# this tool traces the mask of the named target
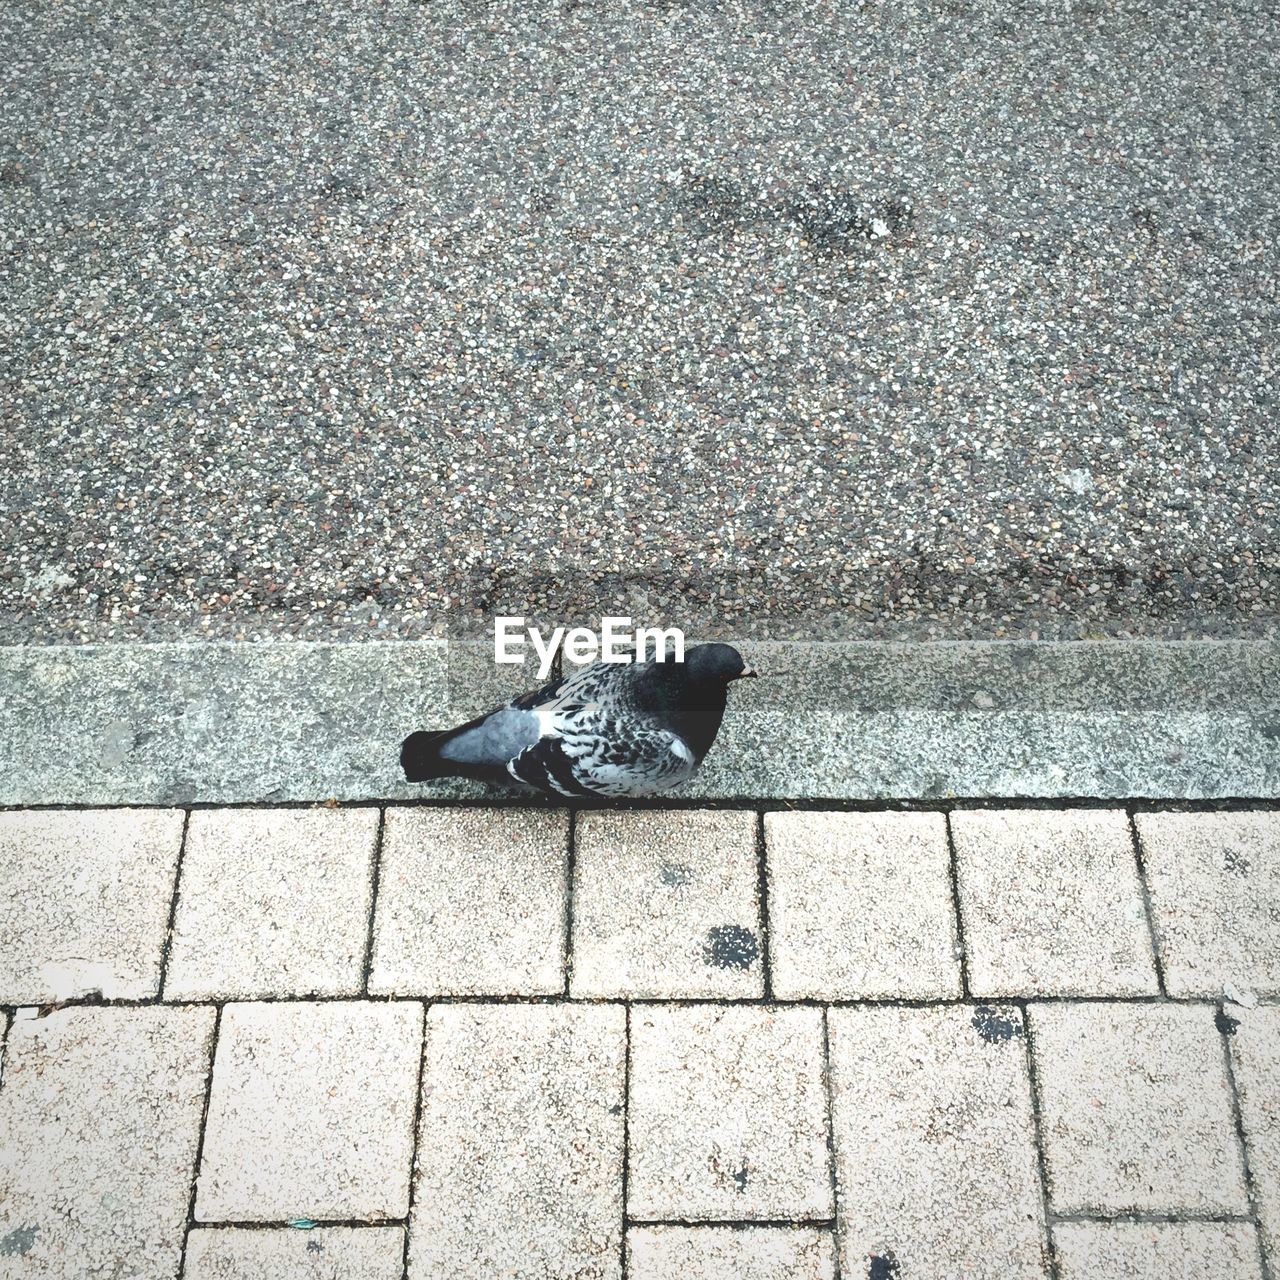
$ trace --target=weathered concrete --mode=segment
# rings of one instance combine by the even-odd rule
[[[118,810],[14,811],[0,814],[0,1001],[16,1005],[56,1002],[96,993],[108,999],[153,997],[159,993],[162,951],[183,829],[183,814],[178,810]]]
[[[821,1011],[812,1008],[697,1006],[651,1006],[633,1009],[630,1025],[629,1144],[628,1214],[635,1220],[796,1220],[829,1218],[833,1211],[823,1079]]]
[[[564,979],[566,865],[569,822],[565,811],[530,812],[511,808],[440,809],[415,807],[390,809],[386,817],[369,988],[374,995],[422,995],[551,994],[560,992]]]
[[[517,1005],[433,1006],[428,1016],[408,1271],[409,1280],[488,1280],[492,1277],[579,1277],[583,1280],[617,1280],[621,1273],[623,1197],[626,1023],[622,1007]]]
[[[1259,1280],[1261,1276],[1253,1225],[1236,1222],[1121,1222],[1065,1222],[1054,1227],[1054,1237],[1062,1280],[1148,1280],[1152,1277],[1213,1277],[1217,1280]]]
[[[164,1280],[400,1280],[407,1250],[409,1280],[725,1280],[1047,1280],[1052,1237],[1059,1280],[1278,1280],[1280,1229],[1280,1008],[1266,983],[1220,997],[1096,1000],[1153,953],[1144,909],[1122,928],[1114,906],[1135,892],[1137,851],[1117,806],[997,804],[929,812],[781,804],[566,814],[563,807],[387,805],[376,885],[368,876],[377,806],[197,808],[180,858],[181,812],[131,808],[11,811],[0,816],[0,854],[8,853],[10,998],[0,1005],[0,1280],[76,1280],[116,1274]],[[1280,876],[1268,874],[1273,832],[1240,806],[1167,806],[1168,824],[1141,823],[1157,930],[1178,921],[1181,943],[1166,953],[1166,974],[1242,982],[1266,956],[1264,922],[1280,920]],[[667,1003],[638,998],[685,984],[689,943],[746,904],[760,946],[741,990]],[[50,1008],[42,985],[23,985],[52,956],[75,974],[119,973],[105,994],[135,992],[122,1009],[77,980],[77,1008]],[[288,891],[318,940],[301,946],[283,915]],[[352,968],[372,925],[377,942],[369,985]],[[1247,949],[1213,948],[1237,909]],[[1077,938],[1044,959],[1041,934],[1051,929]],[[756,896],[762,817],[769,890]],[[578,992],[578,963],[596,949],[596,975]],[[169,947],[162,942],[176,870],[178,906]],[[952,901],[959,878],[965,931],[953,936]],[[970,963],[963,996],[956,983],[956,940]],[[772,1000],[733,1003],[762,989],[770,973]],[[623,981],[600,1001],[611,962]]]
[[[115,646],[45,649],[9,649],[0,653],[0,720],[7,726],[0,798],[7,803],[123,802],[127,795],[140,802],[276,800],[381,794],[395,775],[395,743],[420,722],[423,709],[446,701],[446,646],[425,642],[396,646]]]
[[[831,1010],[829,1023],[834,1139],[839,1192],[838,1210],[845,1277],[927,1277],[931,1280],[1041,1280],[1049,1273],[1036,1164],[1031,1090],[1023,1044],[1024,1030],[1018,1009],[861,1007]]]
[[[633,1280],[697,1280],[731,1276],[740,1280],[833,1280],[835,1251],[832,1232],[807,1227],[735,1226],[668,1226],[634,1227],[627,1233],[628,1275]]]
[[[750,997],[764,994],[755,814],[743,811],[670,811],[584,814],[578,823],[572,991],[573,996],[628,998],[679,997]]]
[[[1158,986],[1128,817],[1122,810],[960,810],[951,813],[959,898],[965,934],[971,991],[979,997],[1006,997],[1031,991],[1043,995],[1155,995]]]
[[[366,942],[371,868],[378,825],[377,809],[202,810],[191,814],[165,984],[166,999],[256,999],[270,996],[351,995],[359,993]]]
[[[1223,1023],[1228,1031],[1250,1168],[1262,1233],[1273,1275],[1280,1269],[1280,1006],[1270,1005],[1250,1010],[1232,1006]]]
[[[18,1018],[8,1032],[4,1088],[0,1092],[0,1275],[7,1280],[82,1280],[86,1277],[127,1276],[142,1280],[174,1280],[178,1270],[215,1020],[211,1007],[63,1009],[44,1017]]]
[[[734,690],[725,726],[703,772],[677,795],[702,798],[1061,797],[1271,797],[1280,795],[1280,645],[1260,642],[1079,643],[751,644],[743,647],[769,677]],[[0,721],[6,728],[0,763],[0,803],[165,803],[387,798],[481,795],[471,784],[407,785],[398,771],[398,745],[407,731],[473,715],[533,678],[522,668],[495,670],[474,647],[428,641],[398,644],[136,645],[0,649]]]
[[[769,929],[774,994],[780,999],[928,998],[960,997],[961,987],[959,944],[954,913],[945,815],[938,813],[826,813],[807,811],[765,815],[770,912]]]
[[[1280,812],[1262,810],[1227,814],[1159,813],[1137,815],[1136,826],[1144,855],[1156,937],[1170,994],[1214,996],[1231,991],[1280,996],[1280,949],[1276,948],[1280,925]]]
[[[1033,1004],[1030,1009],[1050,1207],[1057,1212],[1113,1216],[1136,1213],[1244,1214],[1248,1205],[1220,1042],[1213,1012],[1208,1006],[1122,1003]]]
[[[418,1002],[230,1003],[223,1012],[214,1066],[194,1213],[200,1222],[362,1218],[371,1221],[405,1217],[409,1206],[409,1169],[413,1144],[414,1097],[422,1044],[423,1008]]]
[[[236,1227],[196,1228],[190,1232],[182,1280],[261,1280],[265,1277],[295,1277],[304,1280],[403,1280],[404,1228],[397,1226],[315,1228],[303,1231],[292,1227],[253,1229]]]

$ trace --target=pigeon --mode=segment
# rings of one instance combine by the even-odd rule
[[[592,664],[515,699],[511,703],[451,730],[414,732],[402,744],[400,762],[411,783],[455,776],[497,783],[518,783],[558,797],[638,797],[665,790],[687,781],[699,767],[714,742],[725,711],[729,683],[756,674],[730,644],[712,643],[690,647],[683,660]]]

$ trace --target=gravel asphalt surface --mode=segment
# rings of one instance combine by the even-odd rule
[[[0,408],[0,638],[12,642],[119,638],[420,635],[520,611],[557,618],[617,611],[760,634],[922,637],[1267,634],[1280,612],[1276,242],[1280,16],[1265,0],[733,4],[688,0],[548,4],[286,0],[269,4],[62,0],[0,10],[7,107],[0,131]]]

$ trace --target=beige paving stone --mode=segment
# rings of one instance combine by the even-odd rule
[[[625,1068],[625,1010],[618,1005],[475,1005],[433,1006],[428,1015],[420,1132],[409,1256],[409,1280],[488,1280],[498,1276],[531,1280],[562,1276],[582,1280],[606,1280],[620,1275]]]
[[[628,1274],[631,1280],[767,1280],[833,1280],[835,1273],[835,1247],[831,1231],[806,1227],[698,1227],[654,1226],[632,1228],[627,1232]]]
[[[564,932],[568,820],[567,812],[519,809],[389,809],[386,814],[369,991],[411,995],[547,994],[561,992],[564,979]]]
[[[1174,995],[1218,996],[1229,988],[1260,994],[1280,995],[1280,811],[1140,814],[1135,818],[1149,884],[1156,933],[1168,991]]]
[[[75,1008],[15,1021],[9,1031],[4,1086],[0,1093],[0,1275],[22,1280],[122,1276],[148,1280],[172,1280],[178,1269],[207,1080],[215,1014],[212,1008],[142,1007],[138,1008]]]
[[[769,887],[770,931],[773,989],[778,998],[836,999],[959,996],[961,988],[945,817],[934,813],[827,813],[798,811],[765,815]]]
[[[414,1109],[422,1039],[422,1005],[412,1002],[376,1002],[229,1004],[222,1014],[196,1201],[196,1218],[201,1221],[288,1221],[298,1217],[317,1219],[379,1219],[403,1217],[407,1213]]]
[[[362,979],[371,892],[371,870],[378,819],[375,809],[225,809],[193,812],[189,825],[165,990],[166,999],[240,999],[358,994]]]
[[[1229,1039],[1250,1165],[1265,1244],[1273,1274],[1280,1275],[1280,1006],[1270,1005],[1250,1010],[1229,1006],[1226,1011]]]
[[[629,1120],[629,1215],[638,1220],[683,1220],[822,1219],[833,1214],[828,1155],[821,1012],[809,1007],[643,1006],[632,1009]]]
[[[0,1003],[25,1004],[53,1003],[97,992],[109,999],[154,997],[158,991],[162,954],[185,815],[179,810],[17,811],[0,813]]]
[[[1093,1223],[1073,1222],[1059,1224],[1053,1229],[1061,1280],[1262,1280],[1254,1228],[1248,1223],[1195,1222],[1141,1223]]]
[[[334,1227],[309,1229],[216,1227],[192,1229],[188,1240],[183,1280],[401,1280],[403,1272],[404,1229],[399,1226],[380,1227]]]
[[[1047,1252],[1022,1018],[1018,1008],[955,1006],[928,1008],[862,1007],[829,1011],[835,1149],[837,1153],[844,1275],[980,1280],[1047,1276]]]
[[[1222,1048],[1209,1006],[1101,1002],[1031,1006],[1030,1012],[1051,1205],[1056,1211],[1116,1214],[1135,1212],[1244,1213],[1247,1205]]]
[[[577,828],[572,993],[577,996],[682,997],[749,997],[763,994],[755,814],[742,811],[682,810],[635,812],[591,812],[580,815]]]
[[[971,989],[979,997],[1155,994],[1158,986],[1140,880],[1127,816],[1121,810],[964,810],[952,814],[960,901]]]

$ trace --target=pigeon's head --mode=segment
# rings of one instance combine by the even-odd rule
[[[709,684],[726,683],[740,678],[757,676],[757,672],[746,664],[738,650],[730,645],[722,643],[710,643],[695,646],[688,650],[685,664],[688,677],[691,681]]]

